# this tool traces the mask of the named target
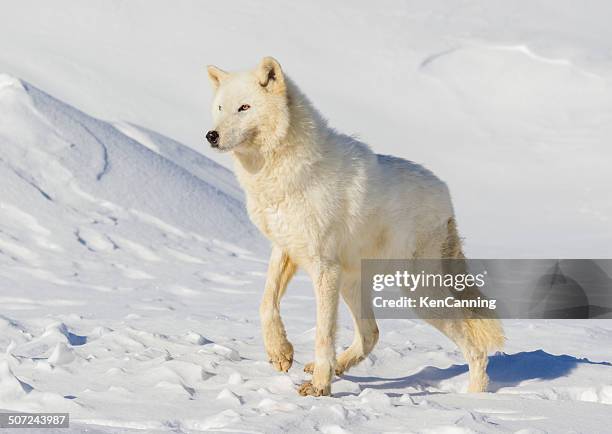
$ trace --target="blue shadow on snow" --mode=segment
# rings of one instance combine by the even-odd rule
[[[581,359],[568,355],[554,355],[541,350],[537,350],[530,352],[523,352],[512,354],[498,353],[490,357],[487,372],[490,378],[489,391],[494,392],[501,388],[515,386],[525,381],[534,379],[549,380],[569,375],[580,364],[600,365],[612,367],[612,363],[606,361],[600,362],[594,362],[585,358]],[[435,386],[442,381],[468,372],[468,364],[454,365],[443,369],[430,366],[424,368],[417,373],[404,377],[397,378],[365,377],[346,375],[342,377],[346,380],[362,384],[363,388],[382,389],[397,389],[420,386]]]

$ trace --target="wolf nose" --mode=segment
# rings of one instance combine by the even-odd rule
[[[219,135],[217,131],[213,130],[212,131],[208,131],[207,135],[206,133],[206,138],[210,144],[214,147],[218,147],[218,143]]]

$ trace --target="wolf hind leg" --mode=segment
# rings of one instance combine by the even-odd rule
[[[458,317],[446,319],[434,318],[425,320],[438,329],[456,344],[463,354],[469,366],[469,392],[483,392],[487,389],[489,378],[486,372],[488,361],[488,352],[503,348],[505,338],[502,323],[491,312],[467,310],[459,313]],[[465,273],[466,262],[458,232],[455,218],[450,218],[447,222],[446,228],[429,245],[423,257],[435,257],[435,252],[440,244],[440,253],[442,258],[459,260],[453,264],[453,270],[444,269],[444,272],[458,272]],[[465,295],[474,298],[482,295],[476,286],[465,290]]]
[[[500,322],[496,319],[474,318],[466,319],[428,319],[426,321],[438,329],[456,344],[463,354],[469,366],[469,379],[468,392],[483,392],[487,389],[489,378],[486,372],[488,361],[488,352],[502,347],[505,339]]]

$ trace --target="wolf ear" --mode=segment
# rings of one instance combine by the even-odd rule
[[[263,58],[258,67],[256,72],[261,86],[270,92],[279,93],[285,93],[285,82],[283,73],[280,65],[272,56]]]
[[[229,76],[229,73],[220,69],[210,64],[207,68],[208,76],[212,86],[216,90],[223,80]]]

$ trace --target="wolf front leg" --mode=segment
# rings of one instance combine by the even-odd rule
[[[280,314],[280,302],[289,282],[295,273],[297,268],[296,264],[292,262],[288,255],[279,248],[274,246],[271,254],[263,298],[260,307],[260,316],[262,327],[264,345],[270,361],[276,370],[286,372],[291,367],[293,360],[293,345],[287,340],[286,332]]]
[[[318,396],[331,394],[331,383],[334,373],[336,360],[335,349],[335,340],[340,282],[340,266],[334,263],[321,263],[316,266],[312,274],[315,290],[317,314],[315,345],[315,357],[312,381],[303,383],[299,389],[299,394],[305,396],[309,395]]]

